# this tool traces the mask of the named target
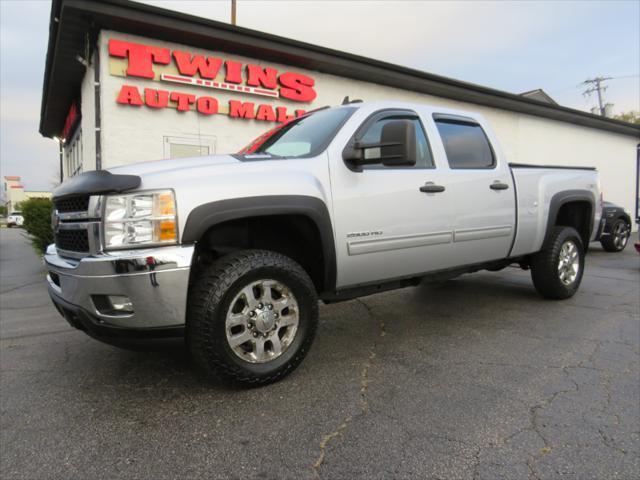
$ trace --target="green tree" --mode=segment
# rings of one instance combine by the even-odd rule
[[[32,243],[36,249],[40,254],[44,253],[47,246],[53,242],[53,231],[51,223],[52,205],[52,200],[45,198],[31,198],[21,202],[21,209],[24,220],[23,226],[31,236]]]
[[[6,216],[7,214],[7,209],[6,205],[0,205],[0,216]]]
[[[615,119],[635,124],[640,125],[640,112],[631,110],[633,111],[623,112],[620,114],[614,116]]]

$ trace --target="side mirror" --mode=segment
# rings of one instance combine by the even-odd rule
[[[414,123],[408,120],[394,120],[385,124],[382,128],[380,142],[378,143],[365,144],[358,142],[346,148],[342,155],[344,159],[358,165],[378,164],[381,163],[386,166],[411,166],[415,165],[417,156],[416,147],[416,133]]]

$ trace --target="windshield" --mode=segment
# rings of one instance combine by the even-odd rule
[[[248,155],[264,154],[273,157],[303,157],[316,155],[326,148],[339,129],[356,109],[352,107],[341,107],[332,109],[320,110],[278,126],[262,135],[240,151],[239,154]]]

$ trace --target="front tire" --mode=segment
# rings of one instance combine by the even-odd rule
[[[531,274],[534,286],[543,297],[551,299],[564,299],[572,297],[578,289],[582,279],[585,261],[585,256],[583,244],[579,234],[574,228],[559,226],[553,228],[541,251],[534,255],[531,264]]]
[[[631,231],[630,225],[623,219],[619,219],[612,225],[610,234],[602,237],[600,242],[604,250],[608,252],[618,252],[624,250],[624,249],[628,243]]]
[[[292,372],[301,362],[307,354],[315,335],[318,321],[318,300],[313,283],[303,268],[290,258],[274,252],[262,250],[247,250],[224,256],[202,270],[196,279],[189,296],[189,306],[187,316],[187,344],[190,352],[197,364],[208,373],[235,383],[258,386],[277,381]]]

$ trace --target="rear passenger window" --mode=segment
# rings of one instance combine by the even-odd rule
[[[492,149],[484,132],[480,126],[476,124],[445,120],[436,120],[436,124],[442,139],[450,168],[455,169],[465,169],[490,168],[494,166],[495,162]]]
[[[416,132],[416,147],[417,157],[415,166],[408,166],[386,167],[380,164],[368,165],[363,166],[364,169],[397,168],[433,168],[434,166],[429,145],[423,128],[418,118],[409,116],[404,116],[392,115],[394,116],[385,117],[378,120],[369,127],[360,140],[363,143],[380,143],[382,130],[383,126],[387,123],[394,120],[409,120],[414,124]]]

